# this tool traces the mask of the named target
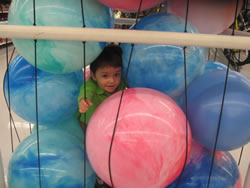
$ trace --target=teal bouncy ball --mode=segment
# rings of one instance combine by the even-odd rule
[[[81,2],[80,0],[37,0],[35,6],[35,13],[33,6],[33,0],[13,0],[9,9],[8,24],[11,25],[16,25],[33,26],[34,22],[38,26],[65,27],[73,27],[82,28],[84,24],[88,28],[110,28],[110,20],[111,14],[110,9],[104,6],[95,0],[83,0],[83,12],[84,16],[82,15]],[[83,68],[84,56],[83,50],[84,46],[82,41],[71,41],[64,39],[66,40],[38,40],[36,45],[37,51],[36,53],[37,57],[37,64],[39,69],[53,73],[65,73],[74,72]],[[20,54],[29,62],[34,65],[35,64],[34,39],[12,39],[14,45]],[[85,49],[85,57],[86,65],[90,64],[99,54],[102,50],[105,44],[101,42],[86,42]],[[36,16],[34,20],[34,12]]]

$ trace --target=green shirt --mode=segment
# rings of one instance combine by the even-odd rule
[[[99,86],[97,82],[95,81],[90,77],[86,83],[86,98],[90,100],[91,101],[93,105],[89,107],[88,111],[86,113],[86,123],[88,124],[89,121],[92,115],[98,106],[107,98],[113,94],[111,94],[105,91],[100,87]],[[78,96],[78,104],[81,99],[84,99],[84,85],[82,85]],[[122,78],[121,81],[116,91],[121,91],[126,85]],[[80,113],[80,121],[83,122],[84,122],[84,114],[82,113]]]

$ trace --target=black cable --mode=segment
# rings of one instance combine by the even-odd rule
[[[225,98],[227,86],[229,71],[229,61],[227,67],[227,68],[225,81],[223,95],[222,101],[221,108],[219,116],[219,120],[217,130],[215,142],[213,150],[213,154],[212,159],[211,166],[210,168],[208,181],[207,188],[209,188],[210,183],[213,169],[214,159],[215,161],[215,156],[219,134],[221,126],[222,115],[223,111]],[[236,6],[235,13],[234,22],[235,23],[236,17],[237,19],[237,15],[238,5],[239,1],[237,0],[236,2]],[[234,25],[233,23],[233,28],[232,35],[234,35],[235,25],[235,24]]]
[[[7,70],[6,69],[7,77],[7,81],[8,81],[7,83],[8,87],[7,85],[8,89],[8,96],[9,104],[7,103],[9,114],[10,124],[10,128],[11,144],[11,148],[13,154],[14,151],[13,136],[12,127],[11,116],[12,118],[11,114],[11,110],[10,105],[11,104],[10,99],[10,83],[9,74],[9,70],[8,55],[8,51],[7,40],[9,39],[6,39],[6,56]]]
[[[33,26],[36,26],[36,0],[33,0]]]
[[[243,152],[244,150],[244,145],[241,149],[241,150],[238,162],[238,166],[239,166],[241,161]]]
[[[34,40],[34,44],[35,58],[35,98],[36,114],[36,123],[37,127],[36,131],[37,135],[37,143],[38,159],[39,181],[39,186],[40,188],[42,187],[41,180],[41,169],[40,152],[40,146],[39,129],[39,119],[38,108],[39,110],[38,105],[38,88],[37,77],[38,73],[37,64],[37,40]]]
[[[13,58],[15,51],[16,48],[14,47],[11,54],[9,61],[8,59],[8,64],[10,64]]]
[[[224,49],[224,54],[230,63],[230,64],[234,70],[239,72],[241,66],[245,65],[250,63],[250,56],[248,55],[241,60],[242,54],[242,50],[236,50]],[[247,31],[248,25],[247,13],[249,9],[247,9],[248,4],[248,0],[246,1],[244,1],[243,4],[242,8],[240,7],[239,7],[240,12],[239,14],[237,13],[238,9],[238,4],[236,4],[237,9],[235,12],[234,21],[231,27],[232,27],[232,31],[231,35],[234,35],[235,30],[238,25],[240,31]],[[238,22],[238,23],[236,22],[237,20]],[[237,54],[238,52],[238,56]]]
[[[186,126],[185,124],[186,132],[186,138],[185,142],[186,146],[185,154],[185,158],[182,170],[177,180],[177,182],[175,188],[178,188],[178,186],[181,180],[181,178],[184,172],[187,161],[188,155],[188,136],[189,138],[188,131],[188,109],[187,104],[188,106],[187,88],[187,71],[186,54],[186,46],[183,47],[184,57],[184,74],[185,92],[185,102],[186,120]],[[185,23],[184,32],[187,33],[187,25],[188,21],[189,5],[190,5],[189,0],[187,0],[186,10]]]
[[[10,122],[11,139],[12,151],[13,153],[13,143],[12,128],[12,124],[13,126],[19,143],[21,142],[20,139],[18,132],[16,128],[16,127],[11,111],[11,105],[10,107],[11,102],[9,101],[11,101],[10,96],[10,81],[9,68],[8,70],[9,65],[12,60],[15,50],[15,48],[14,48],[11,54],[11,56],[9,60],[8,60],[8,56],[6,59],[9,61],[7,61],[6,66],[7,67],[6,70],[4,78],[7,79],[8,87],[7,85],[8,91],[8,102],[7,100],[7,96],[6,98],[5,92],[3,92],[4,96],[5,101],[9,112]],[[3,91],[5,90],[5,82],[3,79]],[[8,50],[6,50],[6,54],[8,54]]]
[[[226,93],[228,78],[229,70],[229,62],[228,64],[226,74],[225,82],[224,87],[223,96],[222,101],[221,108],[219,116],[219,120],[217,130],[215,142],[213,150],[212,160],[210,168],[208,181],[207,186],[207,188],[209,188],[211,178],[213,169],[213,167],[215,156],[217,146],[219,135],[221,124],[223,110],[224,106],[224,102]]]
[[[137,23],[139,19],[139,15],[141,11],[141,8],[143,0],[140,0],[140,2],[138,10],[136,15],[136,19],[135,24],[133,29],[136,30]]]
[[[125,87],[124,87],[121,92],[121,95],[118,107],[118,109],[117,113],[114,127],[111,140],[109,152],[109,174],[111,183],[111,187],[115,186],[113,184],[111,169],[111,156],[113,143],[116,130],[117,126],[117,124],[119,116],[121,105],[125,89]],[[131,62],[132,54],[133,54],[134,44],[132,44],[131,51],[129,59],[128,65],[125,75],[124,79],[126,84],[128,72]]]
[[[186,47],[183,48],[184,56],[184,75],[185,79],[184,77],[185,87],[185,103],[186,119],[186,138],[185,142],[186,146],[185,151],[185,158],[182,170],[177,180],[177,182],[175,188],[178,188],[178,186],[181,180],[181,178],[184,172],[188,157],[188,137],[189,139],[188,130],[188,109],[187,104],[188,106],[187,88],[187,74],[186,57]]]
[[[235,13],[233,25],[232,31],[232,35],[236,34],[235,33],[235,23],[237,19],[238,10],[239,0],[236,0],[236,4]]]
[[[37,128],[36,131],[37,139],[37,143],[38,161],[38,168],[39,182],[39,186],[40,188],[42,187],[41,176],[41,169],[40,152],[40,146],[39,129],[39,124],[38,103],[38,90],[37,77],[38,73],[37,62],[37,40],[34,40],[34,46],[35,68],[35,98],[36,116],[36,124]],[[36,26],[36,0],[33,0],[33,26]]]
[[[235,34],[236,23],[237,17],[238,11],[237,13],[238,8],[239,0],[237,0],[236,3],[236,7],[235,11],[234,20],[232,27],[232,34],[230,35],[234,36]],[[235,54],[233,50],[230,50],[230,54],[229,57],[232,58],[233,62],[232,60],[233,66],[234,66],[236,71],[238,71],[238,67],[239,68],[236,62],[234,62],[234,60]],[[229,59],[229,62],[231,62],[231,59]]]
[[[87,158],[86,149],[86,132],[87,126],[86,127],[87,122],[86,124],[87,117],[85,112],[84,114],[84,125],[83,129],[84,135],[84,188],[86,188],[86,162]],[[83,70],[84,82],[84,99],[86,102],[86,94],[87,96],[86,89],[86,41],[82,41],[83,47],[83,64],[84,72]],[[82,28],[85,28],[86,27],[85,22],[84,9],[83,4],[83,0],[81,0],[81,6],[82,22]]]
[[[185,21],[185,25],[184,32],[187,32],[187,26],[188,20],[189,6],[190,5],[189,0],[187,0],[186,10]]]
[[[120,111],[122,101],[125,89],[125,85],[121,92],[121,95],[118,107],[118,109],[117,113],[114,127],[111,140],[109,151],[109,158],[108,162],[109,172],[110,181],[111,183],[111,187],[114,187],[112,176],[111,169],[111,158],[112,150],[114,139],[115,134],[117,126],[118,119]],[[131,44],[131,50],[127,68],[124,79],[126,84],[129,69],[131,62],[134,46],[134,44]],[[136,26],[138,21],[140,10],[141,12],[141,8],[143,0],[140,0],[140,2],[138,10],[136,15],[136,19],[135,24],[133,28],[136,30]]]
[[[83,23],[82,28],[85,28],[86,27],[85,22],[84,10],[83,5],[83,0],[81,0],[81,6],[82,20],[82,25]]]

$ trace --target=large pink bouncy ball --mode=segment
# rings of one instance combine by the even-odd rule
[[[137,12],[139,8],[141,0],[99,0],[99,2],[103,3],[105,5],[114,9],[125,11],[133,12]],[[141,11],[151,8],[158,5],[165,0],[143,0],[142,3],[141,7]]]
[[[236,8],[236,0],[233,1],[229,0],[201,0],[203,1],[197,0],[193,0],[189,2],[188,21],[196,27],[200,33],[214,34],[218,34],[222,32],[230,26],[234,21],[235,12]],[[169,12],[185,18],[186,16],[187,0],[168,0]],[[241,8],[243,0],[239,0],[238,9],[238,14]]]
[[[187,115],[192,131],[193,138],[200,144],[210,149],[214,149],[216,138],[218,134],[218,139],[216,145],[216,149],[226,151],[235,149],[247,144],[250,140],[250,118],[249,114],[250,110],[250,80],[246,77],[235,71],[229,71],[227,82],[226,91],[224,99],[223,108],[222,107],[224,87],[225,87],[226,74],[226,70],[218,70],[216,71],[208,72],[202,75],[193,81],[188,88]],[[219,134],[217,133],[220,124]]]
[[[152,89],[142,88],[131,88],[124,91],[124,95],[122,101],[111,153],[111,167],[112,179],[114,187],[125,188],[131,187],[136,188],[161,188],[172,182],[180,173],[184,164],[186,153],[186,146],[188,146],[188,158],[191,145],[191,133],[188,125],[188,143],[186,143],[186,118],[183,112],[171,98],[160,92]],[[99,106],[93,115],[88,125],[86,137],[87,148],[87,153],[91,164],[98,176],[111,186],[109,171],[109,151],[116,118],[121,92],[118,92],[107,99]]]

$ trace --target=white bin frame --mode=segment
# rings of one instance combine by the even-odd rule
[[[134,30],[112,29],[84,28],[62,27],[33,26],[3,25],[0,25],[0,38],[16,38],[31,39],[54,40],[64,40],[87,41],[110,42],[122,43],[149,44],[169,45],[186,46],[196,46],[208,48],[222,48],[235,49],[250,50],[250,38],[248,32],[245,36],[241,31],[237,36],[233,36],[229,35],[231,30],[226,31],[220,35],[208,34],[186,33],[168,32],[152,31]],[[4,180],[4,176],[2,167],[1,152],[0,154],[0,187],[3,186],[5,188]],[[250,188],[250,164],[246,175],[243,188]],[[3,180],[3,185],[1,184]]]

